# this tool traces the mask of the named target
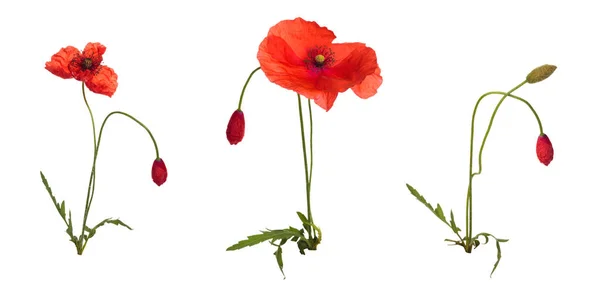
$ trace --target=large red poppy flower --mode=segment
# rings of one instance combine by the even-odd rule
[[[316,22],[310,22],[300,18],[281,21],[270,29],[267,36],[260,45],[257,56],[262,70],[270,81],[282,87],[296,92],[314,101],[318,105],[327,111],[332,107],[338,93],[352,89],[356,95],[364,99],[374,96],[382,83],[381,71],[378,65],[375,51],[362,43],[332,43],[336,37],[333,32],[324,27],[319,26]]]
[[[45,69],[55,75],[64,79],[68,79],[73,78],[79,81],[83,81],[90,91],[111,97],[115,92],[118,85],[117,81],[118,77],[112,68],[101,64],[106,47],[99,43],[88,43],[82,52],[72,46],[67,46],[52,56],[50,61],[46,62]]]

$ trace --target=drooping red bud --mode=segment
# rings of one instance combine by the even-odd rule
[[[227,139],[231,145],[235,145],[240,142],[241,142],[244,136],[245,130],[245,121],[243,112],[241,110],[237,110],[233,112],[228,124],[226,132]]]
[[[553,159],[554,153],[553,147],[551,142],[547,135],[543,134],[538,137],[538,138],[536,146],[536,153],[538,158],[541,163],[547,166],[548,166]]]
[[[166,166],[164,162],[161,158],[157,158],[154,162],[152,166],[152,171],[151,173],[152,179],[156,185],[160,186],[164,183],[166,182],[168,174]]]

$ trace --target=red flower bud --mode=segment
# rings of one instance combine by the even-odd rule
[[[244,115],[242,111],[238,109],[238,110],[234,111],[228,123],[226,133],[227,139],[231,145],[235,145],[240,142],[241,142],[244,136],[245,130],[245,122]]]
[[[538,158],[541,163],[547,166],[548,166],[553,159],[554,153],[553,147],[551,142],[547,135],[543,134],[538,137],[538,138],[536,146],[536,153]]]
[[[161,158],[157,158],[154,162],[152,166],[151,176],[155,184],[159,186],[166,182],[168,174],[166,166],[164,162]]]

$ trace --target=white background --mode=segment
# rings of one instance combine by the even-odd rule
[[[0,155],[0,287],[220,287],[341,287],[349,284],[376,287],[502,287],[518,286],[598,287],[599,252],[597,214],[598,186],[598,89],[600,57],[597,8],[577,0],[553,4],[548,1],[434,1],[404,2],[396,1],[216,1],[211,3],[175,1],[16,1],[0,3]],[[299,16],[330,28],[337,36],[336,42],[363,42],[376,50],[384,81],[377,95],[364,101],[349,91],[340,95],[329,113],[314,105],[314,139],[313,214],[324,235],[319,249],[301,257],[293,243],[284,246],[285,280],[281,276],[273,255],[274,247],[264,244],[229,253],[225,248],[262,229],[300,226],[295,211],[305,211],[304,177],[295,94],[269,82],[261,72],[256,73],[245,95],[246,137],[238,146],[229,146],[224,131],[248,74],[258,66],[257,47],[273,24]],[[107,217],[118,217],[135,230],[112,226],[101,228],[80,257],[64,232],[65,228],[38,176],[42,169],[59,200],[66,200],[79,232],[92,157],[92,136],[89,116],[81,97],[80,82],[58,78],[44,69],[44,63],[61,48],[70,44],[82,50],[87,42],[100,42],[107,47],[103,62],[119,74],[119,87],[112,98],[89,92],[88,98],[99,124],[110,111],[121,110],[136,116],[153,131],[170,174],[166,183],[159,188],[149,178],[154,151],[147,133],[133,122],[117,114],[106,126],[97,167],[97,193],[89,216],[92,225]],[[467,254],[459,247],[447,247],[443,240],[454,235],[405,189],[408,181],[433,204],[440,202],[447,213],[453,208],[459,226],[464,229],[468,165],[469,128],[473,106],[479,95],[492,90],[507,91],[521,82],[530,70],[544,63],[559,66],[547,81],[523,87],[514,93],[529,100],[536,109],[555,148],[555,160],[547,167],[539,163],[534,151],[538,130],[534,117],[522,103],[507,99],[500,109],[484,151],[483,174],[474,181],[474,232],[488,232],[511,240],[502,246],[504,256],[492,280],[488,277],[497,254],[493,243]],[[480,142],[498,95],[483,101],[476,124],[476,144]]]

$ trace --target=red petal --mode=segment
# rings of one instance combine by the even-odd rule
[[[336,61],[333,67],[324,70],[324,74],[339,81],[345,81],[349,83],[347,89],[363,82],[366,77],[373,74],[378,68],[377,59],[375,51],[362,43],[345,43],[341,44],[332,44],[332,49],[335,54],[335,59]]]
[[[85,47],[82,54],[84,58],[90,58],[95,60],[97,60],[93,58],[99,58],[100,62],[102,61],[102,57],[106,50],[105,46],[99,43],[95,42],[89,42]]]
[[[314,100],[315,104],[316,104],[322,108],[325,109],[326,112],[330,110],[332,107],[337,97],[338,93],[336,92],[322,92],[321,95],[315,97]]]
[[[373,96],[377,93],[378,88],[382,85],[381,69],[378,66],[374,73],[366,77],[363,82],[353,87],[352,88],[353,92],[359,97],[365,99],[369,98]]]
[[[282,38],[275,36],[267,36],[260,45],[257,56],[262,70],[270,81],[286,89],[295,91],[308,97],[306,94],[313,94],[319,91],[314,91],[317,77],[309,73],[301,58],[298,57],[287,43]]]
[[[318,26],[317,22],[307,21],[299,17],[293,20],[285,20],[281,21],[269,29],[268,36],[276,36],[282,38],[291,48],[297,56],[303,59],[307,57],[308,49],[317,46],[325,46],[331,44],[336,37],[334,33],[325,27]]]
[[[76,80],[87,82],[91,80],[100,68],[103,60],[103,55],[106,50],[106,47],[99,43],[88,43],[84,49],[80,57],[75,58],[75,61],[71,62],[69,68],[71,73]],[[91,60],[91,64],[89,67],[83,68],[84,61],[88,61],[88,59]]]
[[[352,81],[355,79],[347,79],[341,78],[335,74],[344,74],[338,71],[330,73],[326,71],[315,73],[308,70],[302,59],[297,56],[291,48],[282,38],[274,36],[267,36],[260,45],[257,56],[262,70],[270,81],[282,87],[296,92],[310,99],[318,99],[323,93],[327,93],[335,95],[326,97],[332,101],[321,99],[317,104],[327,110],[332,107],[324,103],[333,103],[338,92],[343,92],[359,83]],[[356,58],[348,57],[348,52],[342,53],[345,58],[351,60]],[[347,64],[343,64],[342,69],[349,69]],[[360,51],[367,49],[373,50],[361,44],[364,49]],[[359,77],[361,81],[364,79]],[[361,71],[360,69],[352,68]],[[350,49],[351,52],[355,50]]]
[[[45,63],[45,69],[55,75],[64,79],[74,78],[69,70],[69,64],[75,56],[81,55],[78,49],[72,46],[68,46],[63,48],[51,57],[51,60]]]
[[[118,77],[112,68],[105,66],[100,66],[96,75],[93,76],[90,80],[85,82],[86,86],[93,92],[98,94],[102,94],[110,97],[114,94],[116,90],[118,85],[117,81]]]

